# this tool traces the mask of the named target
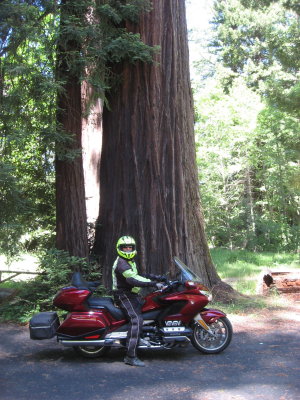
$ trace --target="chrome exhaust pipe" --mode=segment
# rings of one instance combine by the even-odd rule
[[[81,346],[106,346],[119,347],[123,347],[119,340],[115,338],[108,338],[103,340],[63,340],[59,339],[58,341],[65,347]],[[167,343],[186,344],[190,343],[190,339],[185,336],[172,336],[166,337],[166,335],[163,339],[164,343],[169,344]],[[139,343],[138,348],[142,349],[151,348],[153,349],[164,348],[164,345],[154,345],[149,342],[149,344]]]
[[[59,340],[59,341],[62,345],[67,347],[80,346],[102,346],[109,345],[107,340]]]

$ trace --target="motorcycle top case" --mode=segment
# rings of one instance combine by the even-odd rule
[[[36,340],[48,339],[53,338],[60,324],[58,316],[56,312],[42,312],[33,316],[29,322],[30,338]]]

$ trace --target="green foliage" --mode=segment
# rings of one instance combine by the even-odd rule
[[[107,0],[96,5],[96,10],[100,16],[109,18],[111,21],[117,25],[121,23],[124,19],[133,22],[137,22],[139,17],[141,13],[145,12],[149,12],[151,9],[151,2],[148,0],[143,0],[119,1],[107,1]]]
[[[198,61],[199,68],[208,65],[210,73],[206,74],[207,67],[199,72],[201,79],[196,88],[196,126],[197,158],[202,200],[208,237],[212,246],[225,246],[231,248],[245,248],[255,250],[282,250],[297,251],[299,247],[300,231],[299,198],[299,163],[300,155],[299,132],[299,18],[295,1],[267,0],[256,1],[226,0],[215,2],[215,14],[212,22],[213,30],[207,36],[211,35],[209,54]]]
[[[61,288],[70,284],[72,273],[76,270],[80,270],[86,280],[92,281],[99,280],[100,276],[99,271],[99,267],[95,264],[87,263],[85,259],[71,256],[66,252],[53,249],[39,256],[39,270],[40,274],[35,279],[25,282],[21,286],[19,284],[17,296],[10,301],[3,303],[0,307],[1,316],[0,321],[11,320],[18,322],[27,322],[33,314],[37,312],[53,310],[52,300],[57,291]],[[103,286],[96,290],[98,290],[101,295],[104,291]]]
[[[300,139],[298,133],[300,129],[299,121],[285,112],[268,107],[261,112],[258,117],[258,124],[256,137],[257,145],[256,153],[252,155],[252,162],[256,172],[257,188],[257,203],[260,213],[260,217],[258,221],[258,229],[264,237],[265,242],[269,241],[269,249],[284,248],[293,250],[298,248],[299,240],[299,169]]]
[[[299,224],[299,123],[298,119],[286,112],[269,106],[265,106],[260,97],[247,87],[242,77],[234,82],[228,93],[224,93],[221,87],[224,69],[217,64],[214,77],[201,83],[203,88],[197,92],[195,104],[197,119],[195,127],[197,147],[197,159],[199,170],[199,179],[201,183],[201,195],[208,238],[212,246],[226,246],[230,248],[245,248],[255,250],[284,250],[297,251],[300,233]]]
[[[7,171],[2,184],[9,186],[9,190],[2,192],[5,205],[1,207],[0,224],[1,251],[10,256],[19,252],[23,245],[22,236],[26,233],[31,234],[36,230],[52,230],[54,221],[53,201],[54,197],[53,176],[53,138],[55,130],[55,95],[56,89],[52,72],[53,58],[50,50],[54,48],[53,33],[54,19],[50,17],[51,7],[41,9],[42,2],[17,2],[5,1],[0,4],[1,59],[0,68],[0,143],[1,171]]]
[[[139,15],[150,10],[150,2],[146,0],[125,1],[105,0],[96,3],[90,0],[76,0],[65,4],[61,9],[61,22],[58,34],[58,38],[60,58],[65,63],[64,69],[67,73],[80,78],[81,80],[88,79],[90,83],[94,85],[99,97],[105,97],[105,92],[112,85],[111,64],[124,61],[135,62],[139,61],[146,62],[152,62],[156,49],[143,43],[139,35],[131,32],[125,27],[128,22],[137,22]]]
[[[268,101],[274,107],[278,107],[282,110],[299,117],[299,106],[300,102],[299,91],[299,69],[300,65],[299,50],[300,43],[299,16],[299,5],[294,1],[275,0],[271,1],[248,2],[240,0],[223,1],[215,2],[215,16],[214,20],[215,32],[215,38],[212,44],[221,61],[228,69],[228,73],[224,78],[224,86],[230,86],[233,80],[241,74],[245,76],[249,85],[256,88]]]
[[[0,161],[0,252],[3,253],[11,255],[9,256],[15,255],[19,252],[20,248],[17,240],[24,231],[24,228],[17,216],[21,213],[25,214],[28,208],[28,202],[24,197],[21,191],[21,187],[15,177],[13,176],[14,168]]]
[[[153,59],[153,52],[156,48],[151,48],[151,53],[148,48],[141,42],[140,35],[125,31],[124,33],[113,40],[106,46],[106,51],[111,62],[119,62],[125,59],[129,60],[129,62],[134,63],[138,61],[146,62],[151,63]]]

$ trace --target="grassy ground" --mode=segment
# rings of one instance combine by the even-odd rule
[[[281,301],[275,293],[272,297],[267,298],[257,295],[257,286],[259,281],[259,277],[262,271],[266,270],[277,271],[292,271],[300,269],[300,261],[299,254],[291,253],[282,253],[266,252],[258,253],[242,250],[231,250],[218,248],[211,250],[211,254],[218,273],[222,280],[231,285],[234,289],[248,297],[242,300],[229,305],[225,306],[228,313],[238,313],[251,310],[257,310],[268,307],[277,307]],[[221,308],[224,309],[224,304]]]

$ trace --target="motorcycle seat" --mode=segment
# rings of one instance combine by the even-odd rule
[[[88,299],[88,303],[89,307],[96,309],[101,309],[105,308],[116,320],[127,320],[127,318],[123,310],[115,306],[112,298],[108,297],[103,297],[99,298],[95,297],[91,297]]]

